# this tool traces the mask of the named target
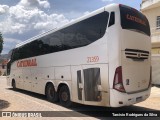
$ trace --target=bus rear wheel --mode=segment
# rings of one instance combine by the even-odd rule
[[[51,102],[57,102],[58,100],[58,96],[53,85],[52,84],[48,84],[50,85],[47,85],[46,92],[47,100]]]
[[[70,95],[69,88],[65,85],[61,87],[59,93],[59,99],[61,104],[66,107],[71,107],[72,105],[72,103],[70,99]]]

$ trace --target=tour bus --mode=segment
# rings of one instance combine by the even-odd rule
[[[56,102],[59,101],[64,107],[70,107],[74,103],[78,103],[87,105],[102,106],[118,107],[131,105],[145,100],[149,97],[151,89],[151,50],[150,27],[147,18],[140,12],[133,8],[119,4],[112,4],[92,12],[65,25],[34,37],[17,45],[12,51],[12,55],[7,67],[8,79],[8,85],[12,86],[15,90],[16,88],[46,95],[47,99],[52,102]]]

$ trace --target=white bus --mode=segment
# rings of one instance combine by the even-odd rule
[[[73,102],[87,105],[119,107],[131,105],[143,101],[149,97],[151,88],[151,58],[150,54],[151,48],[150,30],[147,18],[141,13],[133,8],[123,5],[115,4],[111,4],[86,15],[63,26],[39,35],[17,45],[13,50],[10,62],[8,64],[8,84],[15,88],[23,89],[37,93],[46,95],[48,100],[52,102],[60,101],[63,106],[69,107]]]

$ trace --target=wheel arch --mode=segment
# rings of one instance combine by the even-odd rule
[[[44,94],[46,95],[47,86],[50,84],[52,84],[56,91],[56,87],[54,82],[50,80],[51,81],[47,81],[45,87]]]

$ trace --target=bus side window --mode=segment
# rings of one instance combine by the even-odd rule
[[[12,57],[11,61],[12,59],[12,63],[13,62],[17,60],[19,60],[20,55],[19,54],[19,49],[15,49],[12,54],[13,54]]]
[[[108,27],[109,27],[115,24],[115,12],[111,12],[110,17],[110,19]]]
[[[14,61],[19,60],[20,59],[20,55],[17,51],[17,53],[14,53]]]

